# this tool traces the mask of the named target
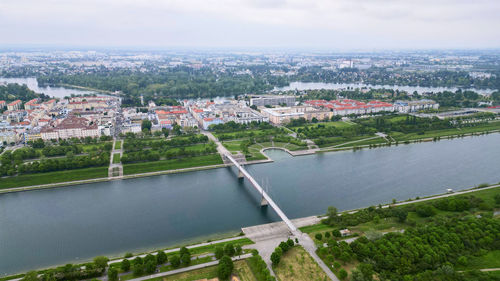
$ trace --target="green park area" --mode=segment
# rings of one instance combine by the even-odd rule
[[[121,162],[121,160],[120,153],[114,153],[113,156],[113,164],[117,164]]]
[[[155,172],[167,170],[179,169],[223,164],[223,162],[219,154],[208,154],[210,155],[197,156],[182,158],[165,160],[161,160],[149,162],[134,163],[128,164],[124,164],[123,167],[124,175],[138,174],[140,173]]]
[[[489,278],[499,273],[479,273],[478,269],[500,268],[499,252],[500,248],[500,216],[493,214],[500,209],[500,187],[495,187],[470,193],[401,205],[391,205],[387,208],[383,208],[379,205],[339,215],[334,207],[329,208],[326,219],[320,224],[303,227],[301,231],[308,233],[318,246],[317,253],[338,277],[343,280],[369,280],[396,279],[400,276],[407,276],[413,280],[445,280],[442,275],[445,270],[456,280],[498,280]],[[349,229],[347,236],[342,236],[340,230]]]
[[[283,253],[280,260],[278,264],[273,267],[273,270],[278,278],[278,280],[296,281],[309,280],[328,280],[327,276],[324,272],[309,254],[300,246],[295,246]]]
[[[307,149],[308,147],[306,142],[298,139],[290,135],[290,131],[283,128],[277,128],[267,123],[237,124],[233,122],[229,122],[227,123],[214,126],[210,128],[214,133],[214,134],[231,153],[235,154],[240,153],[244,154],[247,161],[260,160],[264,160],[268,158],[260,152],[262,149],[272,147],[281,147],[293,151]]]

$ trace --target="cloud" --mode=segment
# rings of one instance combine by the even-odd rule
[[[50,44],[116,46],[211,46],[234,46],[348,48],[441,48],[500,47],[500,0],[418,0],[250,0],[44,0],[1,0],[0,8],[0,44]]]

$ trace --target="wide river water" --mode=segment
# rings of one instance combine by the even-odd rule
[[[67,96],[76,95],[95,94],[99,94],[99,93],[92,91],[77,89],[62,87],[40,87],[38,83],[36,78],[8,78],[0,77],[0,83],[16,83],[21,85],[25,84],[30,89],[37,93],[43,93],[49,96],[57,98],[63,98]]]
[[[193,172],[90,184],[0,195],[0,274],[8,274],[60,264],[82,262],[98,255],[114,255],[176,245],[230,233],[238,233],[241,227],[277,221],[279,217],[270,209],[263,209],[259,206],[260,198],[247,181],[239,182],[233,167]],[[258,181],[268,183],[270,195],[290,218],[295,218],[322,214],[330,204],[344,210],[391,202],[392,198],[400,200],[443,193],[449,188],[459,190],[483,183],[495,183],[500,181],[500,133],[483,136],[355,151],[334,152],[296,157],[292,157],[281,151],[270,151],[266,152],[276,162],[247,166],[248,170]]]

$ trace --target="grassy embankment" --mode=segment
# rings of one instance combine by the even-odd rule
[[[98,167],[96,168],[90,168],[70,170],[61,171],[44,173],[28,174],[12,177],[4,178],[0,179],[0,188],[10,188],[37,185],[57,183],[91,179],[104,178],[108,176],[108,167]]]

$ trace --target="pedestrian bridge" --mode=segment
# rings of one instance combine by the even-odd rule
[[[224,153],[225,158],[227,159],[236,166],[239,172],[239,178],[247,178],[255,189],[262,195],[262,204],[271,206],[271,207],[285,223],[292,233],[296,233],[297,229],[291,221],[278,206],[272,199],[264,190],[260,185],[244,168],[244,167],[237,162],[230,153]]]

